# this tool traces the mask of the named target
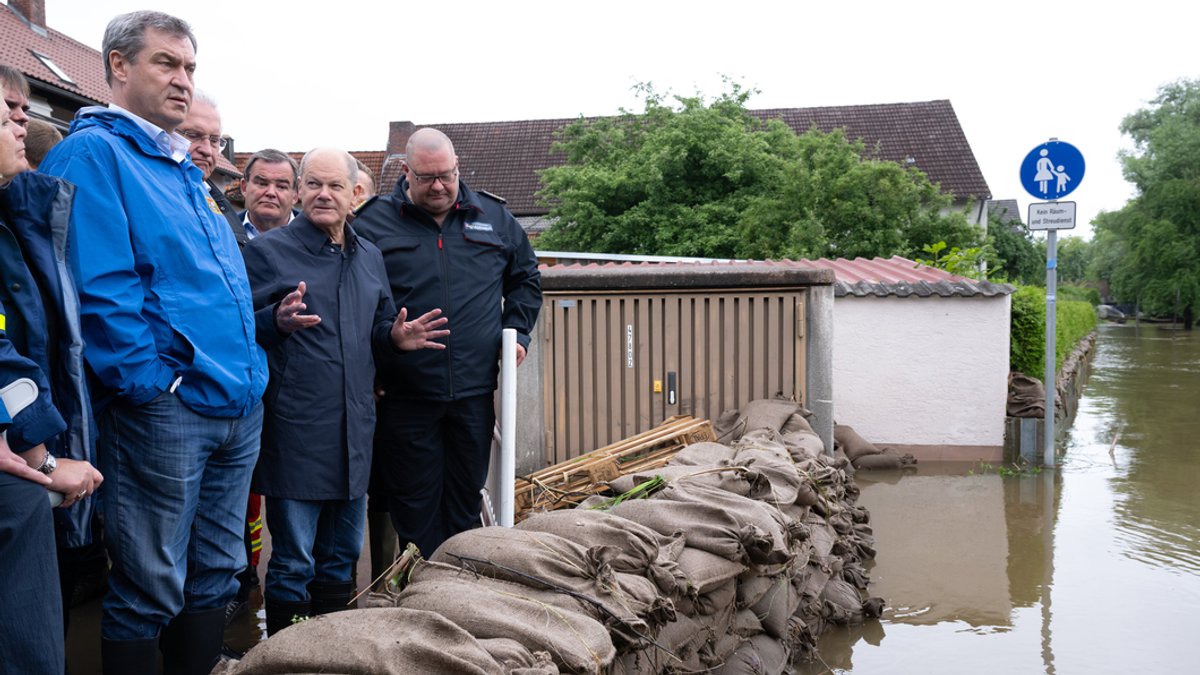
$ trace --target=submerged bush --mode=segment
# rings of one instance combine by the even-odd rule
[[[1045,333],[1045,289],[1034,286],[1022,286],[1012,295],[1010,350],[1010,370],[1018,371],[1041,380],[1044,374]],[[1060,297],[1056,303],[1056,369],[1061,367],[1063,360],[1080,341],[1095,329],[1097,322],[1095,311],[1091,303],[1085,300],[1065,300]]]

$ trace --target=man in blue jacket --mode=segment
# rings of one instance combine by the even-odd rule
[[[41,169],[77,185],[70,254],[80,293],[84,356],[95,381],[106,535],[112,566],[101,624],[103,670],[107,673],[154,673],[160,646],[167,673],[208,673],[220,655],[225,607],[236,591],[235,573],[246,565],[241,526],[252,470],[258,454],[267,373],[264,355],[255,342],[253,306],[241,256],[230,229],[204,185],[202,173],[188,158],[188,140],[175,133],[192,103],[196,42],[186,21],[157,12],[141,11],[115,17],[106,29],[101,49],[113,98],[111,107],[79,110],[68,137],[51,151]]]
[[[363,207],[353,223],[360,236],[375,243],[382,252],[396,304],[417,315],[441,307],[454,330],[444,351],[403,352],[379,363],[381,390],[375,440],[376,466],[386,490],[392,519],[402,542],[414,542],[427,557],[448,537],[479,523],[480,491],[486,478],[495,421],[494,402],[502,328],[517,329],[517,360],[523,360],[541,304],[540,277],[535,256],[523,229],[498,198],[471,190],[459,178],[458,159],[449,138],[434,128],[415,131],[407,145],[404,175],[391,196],[378,198]]]

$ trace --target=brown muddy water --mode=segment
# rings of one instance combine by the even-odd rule
[[[1153,326],[1102,326],[1091,374],[1072,425],[1059,445],[1059,469],[1008,477],[981,465],[922,464],[916,473],[893,475],[858,473],[862,504],[870,508],[878,549],[869,593],[885,598],[888,608],[879,622],[827,634],[820,644],[822,662],[797,668],[797,673],[1048,673],[1200,673],[1200,440],[1200,332],[1173,332]]]
[[[796,673],[908,674],[1019,673],[1200,673],[1200,454],[1200,331],[1183,334],[1154,327],[1102,326],[1090,378],[1073,424],[1060,444],[1059,469],[1035,474],[1002,477],[996,469],[976,464],[927,463],[907,474],[858,473],[862,504],[870,509],[878,547],[870,592],[889,603],[882,620],[849,630],[835,629],[821,641],[821,662],[797,667]],[[71,675],[99,674],[98,601],[74,609],[68,648]],[[226,642],[244,650],[254,645],[262,634],[261,596],[255,596],[254,612],[229,627]],[[358,578],[368,578],[365,551]]]

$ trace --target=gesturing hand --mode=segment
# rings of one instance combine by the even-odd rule
[[[448,329],[440,329],[449,321],[444,317],[440,317],[441,309],[433,309],[412,321],[406,321],[407,309],[402,307],[399,311],[391,329],[390,333],[393,344],[399,349],[409,351],[421,349],[445,349],[446,345],[431,341],[451,334]]]
[[[277,328],[281,333],[289,334],[298,330],[315,326],[321,322],[321,318],[314,314],[300,314],[307,308],[303,301],[303,297],[306,291],[306,283],[301,281],[295,290],[283,298],[276,309],[275,318]]]

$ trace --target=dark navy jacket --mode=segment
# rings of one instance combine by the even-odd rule
[[[441,227],[407,197],[407,181],[402,179],[391,196],[377,198],[359,210],[353,225],[361,237],[377,244],[384,258],[396,307],[406,307],[410,319],[439,307],[448,319],[447,349],[395,353],[380,364],[380,379],[389,396],[445,401],[487,394],[496,389],[502,328],[515,328],[521,345],[528,350],[532,331],[541,306],[540,275],[533,250],[520,224],[497,199],[475,193],[460,181],[457,205],[446,216]]]
[[[257,236],[243,249],[255,307],[259,343],[266,349],[270,376],[264,401],[266,405],[261,450],[252,485],[253,491],[271,497],[306,500],[353,499],[365,494],[369,477],[375,417],[374,390],[375,364],[373,352],[392,352],[389,332],[396,314],[382,259],[376,246],[357,237],[350,226],[346,226],[343,248],[334,247],[326,234],[301,215],[285,226]],[[306,282],[305,313],[320,315],[321,323],[286,335],[277,331],[274,314],[277,304],[302,281]]]
[[[43,442],[54,456],[96,462],[94,430],[82,355],[78,296],[70,275],[67,259],[67,238],[74,188],[66,182],[40,173],[24,172],[15,176],[9,186],[0,192],[0,310],[4,330],[0,330],[0,388],[19,378],[29,378],[38,385],[39,399],[15,416],[6,434],[12,451],[21,453]],[[81,500],[68,509],[55,509],[56,520],[64,546],[75,547],[90,543],[90,523],[97,500]]]

